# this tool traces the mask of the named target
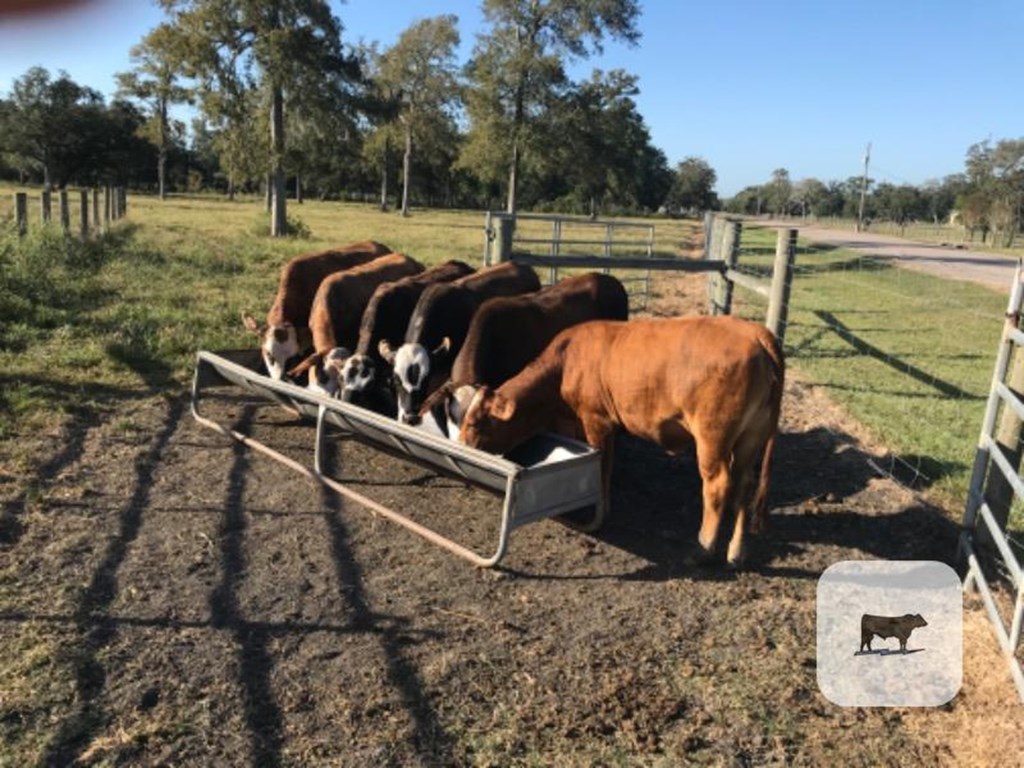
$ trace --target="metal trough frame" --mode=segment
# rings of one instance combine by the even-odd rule
[[[590,505],[595,506],[595,522],[603,518],[599,452],[582,443],[554,435],[539,436],[506,459],[400,423],[367,410],[282,381],[276,381],[254,370],[259,356],[252,350],[214,352],[198,351],[191,396],[191,412],[197,421],[270,457],[476,565],[493,568],[505,554],[512,529]],[[487,557],[361,494],[324,473],[323,457],[331,426],[368,445],[503,496],[498,542],[494,552]],[[251,437],[224,426],[202,414],[199,405],[205,387],[233,384],[278,403],[297,415],[315,419],[314,465],[310,468]],[[558,447],[574,455],[569,458],[546,462],[531,461],[544,452]]]

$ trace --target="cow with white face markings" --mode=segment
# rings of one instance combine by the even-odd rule
[[[363,313],[356,352],[343,361],[338,378],[341,398],[345,401],[393,417],[396,407],[390,372],[379,351],[381,340],[397,346],[402,342],[412,314],[420,297],[429,286],[453,281],[472,273],[474,269],[463,262],[452,260],[418,274],[378,286]]]
[[[313,300],[322,281],[331,274],[354,267],[391,252],[390,247],[374,241],[363,241],[322,251],[303,254],[292,258],[282,269],[277,292],[272,306],[268,312],[265,325],[260,326],[252,315],[243,312],[242,317],[244,327],[261,338],[261,354],[269,375],[278,380],[284,378],[286,371],[300,361],[312,345],[312,337],[308,323]]]
[[[627,293],[621,282],[611,275],[588,273],[566,278],[535,293],[492,298],[482,304],[474,316],[464,343],[452,366],[450,380],[428,399],[420,411],[423,418],[429,410],[435,419],[447,424],[449,436],[455,439],[467,405],[464,385],[497,387],[517,374],[538,356],[559,332],[574,325],[592,320],[627,320],[629,310]]]
[[[399,420],[411,424],[420,423],[420,409],[425,399],[448,379],[452,362],[461,348],[474,314],[483,302],[493,297],[515,295],[539,290],[540,282],[532,268],[506,262],[477,272],[449,283],[431,286],[422,294],[411,317],[403,345],[396,350],[385,341],[380,344],[380,355],[392,366]]]
[[[392,253],[351,269],[330,276],[322,282],[313,301],[309,321],[315,351],[299,365],[289,371],[289,375],[298,378],[307,374],[310,388],[336,395],[339,388],[339,353],[334,353],[331,366],[325,366],[325,358],[337,348],[353,349],[357,343],[362,316],[374,292],[379,286],[423,271],[422,265],[403,254]]]

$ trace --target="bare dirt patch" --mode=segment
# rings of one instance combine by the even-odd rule
[[[182,393],[127,403],[117,414],[64,437],[78,448],[52,470],[19,516],[22,532],[0,551],[0,644],[15,662],[0,682],[0,740],[21,764],[413,765],[992,764],[1024,752],[1019,706],[983,616],[967,614],[964,692],[938,710],[842,709],[827,702],[816,690],[814,613],[816,578],[828,565],[847,558],[952,559],[957,529],[953,517],[871,471],[855,429],[822,393],[793,376],[788,383],[771,500],[771,529],[755,543],[748,571],[688,568],[680,557],[695,537],[700,513],[699,482],[691,456],[670,456],[627,437],[618,444],[610,524],[591,537],[550,520],[515,532],[503,569],[483,572],[192,421]],[[336,451],[335,474],[372,498],[402,507],[481,546],[489,540],[500,504],[494,497],[347,442]],[[233,396],[209,405],[209,414],[311,463],[312,429],[276,409]],[[660,285],[653,312],[703,306],[703,279],[686,276]]]

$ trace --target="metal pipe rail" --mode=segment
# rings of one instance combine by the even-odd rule
[[[435,544],[480,567],[494,567],[506,553],[511,532],[520,526],[593,505],[595,524],[604,517],[599,452],[582,443],[555,435],[544,435],[534,438],[504,457],[477,450],[287,382],[275,381],[257,371],[258,354],[251,350],[215,352],[198,351],[192,388],[191,411],[197,422],[249,446]],[[491,554],[480,554],[397,511],[373,501],[329,476],[324,465],[324,454],[331,427],[363,443],[504,497],[497,544]],[[243,433],[226,427],[203,415],[199,406],[205,388],[232,384],[279,404],[297,414],[316,421],[313,464],[312,469]]]

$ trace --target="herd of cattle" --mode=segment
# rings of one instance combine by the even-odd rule
[[[765,522],[770,466],[782,399],[784,360],[777,339],[762,325],[730,317],[690,317],[628,320],[628,297],[620,281],[596,272],[570,277],[543,289],[533,269],[509,262],[476,270],[461,261],[450,261],[429,269],[380,243],[369,241],[295,257],[283,267],[278,290],[264,325],[243,314],[244,327],[260,336],[262,357],[269,375],[433,431],[470,446],[501,454],[541,431],[556,432],[583,440],[602,451],[603,498],[608,499],[615,432],[623,430],[675,452],[694,442],[703,486],[703,517],[698,539],[703,556],[713,554],[720,524],[727,512],[736,514],[726,559],[734,565],[742,559],[744,529],[760,530]]]

